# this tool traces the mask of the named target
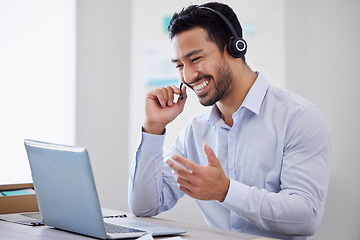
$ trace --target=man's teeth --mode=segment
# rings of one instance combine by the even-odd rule
[[[201,84],[194,86],[194,90],[199,91],[201,90],[208,85],[209,81],[207,80],[205,81]]]

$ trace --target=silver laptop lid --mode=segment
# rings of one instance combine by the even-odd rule
[[[53,227],[100,238],[106,238],[106,234],[100,206],[91,167],[87,150],[81,147],[61,145],[42,142],[31,140],[25,140],[24,142],[28,156],[35,190],[41,215],[45,224]]]

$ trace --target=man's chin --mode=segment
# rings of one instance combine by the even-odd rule
[[[202,95],[204,96],[198,96],[198,97],[200,104],[203,104],[201,105],[208,107],[206,106],[211,106],[215,104],[218,101],[215,99],[207,97],[207,94]]]

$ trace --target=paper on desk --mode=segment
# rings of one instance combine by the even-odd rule
[[[261,237],[259,238],[255,238],[251,240],[270,240],[274,238]]]
[[[154,240],[151,234],[152,233],[149,233],[139,238],[136,239],[138,240]],[[186,240],[186,239],[179,237],[170,237],[172,238],[161,239],[164,240]]]
[[[137,240],[154,240],[151,234],[152,233],[147,233],[149,234],[146,234],[136,239]]]
[[[161,240],[187,240],[184,238],[182,238],[178,236],[177,237],[173,237],[164,239]]]

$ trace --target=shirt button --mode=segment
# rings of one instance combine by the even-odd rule
[[[228,165],[230,166],[228,166],[230,170],[231,170],[235,167],[231,164]]]
[[[229,137],[234,137],[235,134],[232,132],[231,131],[229,135],[231,136]]]

